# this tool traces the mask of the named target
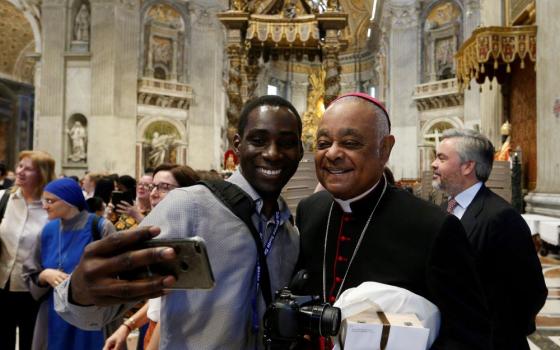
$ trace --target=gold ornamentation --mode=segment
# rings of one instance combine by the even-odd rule
[[[495,76],[500,64],[506,64],[506,74],[511,72],[510,64],[520,58],[520,66],[523,70],[525,66],[524,61],[527,56],[531,61],[536,62],[536,46],[537,26],[517,26],[515,27],[486,27],[476,29],[468,40],[466,40],[458,51],[455,56],[457,71],[457,78],[461,88],[468,87],[471,79],[475,79],[481,83],[487,75],[492,78]]]
[[[318,125],[323,115],[325,109],[324,104],[324,92],[325,94],[324,84],[326,74],[325,70],[319,68],[314,69],[308,69],[309,74],[308,77],[309,86],[307,98],[307,107],[306,111],[303,115],[303,142],[307,150],[313,150],[315,146],[315,139]]]
[[[167,23],[174,23],[181,20],[181,15],[172,7],[168,5],[162,4],[156,4],[148,11],[148,16],[160,22]]]

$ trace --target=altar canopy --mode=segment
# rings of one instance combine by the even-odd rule
[[[218,18],[227,29],[228,78],[226,88],[229,104],[227,111],[228,121],[228,135],[230,139],[234,135],[241,108],[246,101],[254,97],[260,68],[258,63],[261,58],[264,62],[283,58],[301,60],[305,57],[310,61],[319,59],[325,72],[324,87],[324,102],[328,104],[340,93],[340,65],[338,55],[348,44],[341,37],[341,30],[347,26],[348,15],[340,11],[337,1],[329,1],[325,3],[321,1],[310,2],[299,0],[268,0],[247,2],[243,0],[231,1],[229,10],[218,14]]]
[[[520,68],[525,68],[526,59],[536,63],[536,48],[537,26],[531,26],[493,27],[485,27],[474,30],[472,36],[464,42],[455,56],[457,71],[457,77],[460,87],[464,89],[470,85],[470,80],[475,79],[477,83],[482,84],[487,77],[491,80],[497,77],[499,84],[503,83],[505,75],[511,73],[511,66],[515,61],[519,61]]]

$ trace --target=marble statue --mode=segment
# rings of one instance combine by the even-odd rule
[[[82,4],[78,13],[77,14],[75,19],[74,30],[75,39],[78,41],[82,41],[86,42],[89,41],[89,33],[90,17],[89,12],[86,5]]]
[[[155,167],[165,162],[170,149],[170,145],[173,143],[174,137],[173,135],[159,134],[158,132],[154,132],[152,136],[151,145],[151,149],[149,153],[149,162],[152,167]]]
[[[77,162],[81,161],[86,160],[86,142],[87,134],[85,128],[80,121],[76,121],[70,130],[67,129],[66,131],[70,138],[71,148],[71,152],[68,158],[72,161]]]

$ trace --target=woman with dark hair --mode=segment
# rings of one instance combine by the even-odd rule
[[[144,340],[145,348],[149,345],[154,333],[153,341],[150,346],[159,343],[158,329],[156,331],[156,325],[159,320],[160,302],[160,298],[151,299],[138,311],[124,322],[107,340],[103,349],[106,350],[126,350],[126,339],[131,331],[144,325],[149,321],[150,325]],[[171,190],[181,187],[187,187],[196,184],[199,179],[198,173],[188,166],[182,165],[164,163],[155,168],[153,175],[153,180],[150,186],[150,201],[152,208],[159,204]],[[117,212],[125,212],[135,207],[121,201],[117,206]]]
[[[55,178],[55,161],[48,153],[40,151],[22,151],[19,155],[19,162],[16,169],[15,185],[9,190],[0,191],[0,198],[8,195],[4,214],[0,221],[0,309],[4,315],[0,319],[0,340],[2,349],[7,349],[11,350],[15,348],[16,328],[19,328],[19,349],[31,349],[31,343],[38,306],[31,294],[22,276],[23,262],[31,253],[43,227],[47,222],[47,212],[42,208],[40,200],[45,185]]]
[[[79,261],[86,245],[95,240],[114,232],[114,227],[109,221],[88,212],[86,202],[79,185],[74,180],[67,178],[62,178],[49,183],[45,188],[43,195],[43,208],[47,211],[49,222],[44,228],[37,240],[36,247],[25,263],[23,269],[26,282],[32,294],[36,300],[42,300],[33,339],[33,350],[51,349],[61,350],[84,349],[98,350],[102,345],[104,340],[102,331],[85,331],[73,326],[65,321],[55,312],[53,295],[54,289],[70,275]]]
[[[130,198],[135,198],[136,196],[136,187],[137,183],[135,179],[132,177],[128,175],[121,175],[123,176],[119,176],[116,182],[117,184],[117,188],[119,191],[132,193]]]
[[[99,179],[96,184],[95,186],[94,197],[98,197],[102,199],[106,206],[107,205],[108,205],[111,199],[111,195],[114,190],[115,190],[115,186],[114,182],[111,178],[107,177],[102,177],[104,178]]]

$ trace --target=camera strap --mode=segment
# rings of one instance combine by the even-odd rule
[[[258,257],[258,265],[260,269],[259,275],[261,275],[260,282],[261,291],[267,307],[272,303],[272,294],[268,267],[260,233],[257,230],[251,218],[255,210],[253,201],[249,195],[235,184],[222,180],[202,180],[197,183],[208,187],[217,199],[218,199],[240,219],[243,221],[250,231],[256,246]]]

